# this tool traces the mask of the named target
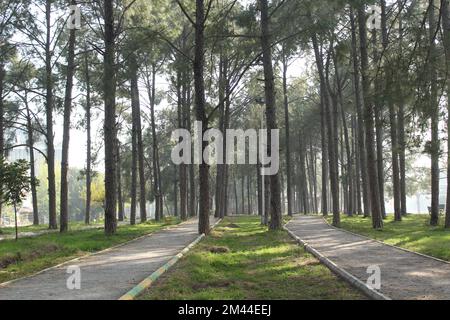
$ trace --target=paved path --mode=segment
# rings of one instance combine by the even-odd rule
[[[185,223],[155,233],[120,247],[81,259],[75,262],[70,262],[59,267],[53,268],[31,277],[22,279],[5,286],[0,286],[0,300],[38,300],[116,300],[126,293],[141,281],[155,271],[197,238],[198,234],[198,220],[192,220]],[[81,268],[81,290],[67,290],[67,279],[71,276],[67,272],[67,268],[74,265]],[[211,217],[211,226],[216,220]]]
[[[342,268],[365,283],[370,275],[366,272],[369,266],[379,266],[381,270],[381,282],[382,286],[380,292],[391,299],[424,300],[434,299],[441,300],[450,300],[450,264],[395,248],[367,238],[351,234],[331,227],[320,217],[302,216],[296,216],[286,227],[301,239]]]

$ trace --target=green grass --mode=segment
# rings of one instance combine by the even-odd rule
[[[364,235],[374,239],[381,240],[388,244],[398,246],[413,251],[425,254],[448,261],[450,261],[450,230],[445,230],[442,223],[439,227],[432,227],[429,225],[430,215],[410,215],[404,218],[402,222],[395,222],[391,216],[384,222],[384,230],[378,231],[372,229],[370,218],[342,216],[342,220],[341,227],[352,232]],[[331,216],[328,221],[331,223]]]
[[[26,226],[22,226],[18,227],[18,231],[19,233],[24,232],[42,232],[49,231],[47,223],[35,226],[35,225]],[[86,228],[86,225],[82,222],[70,222],[69,225],[69,229],[72,231],[78,231]],[[13,227],[3,227],[1,228],[0,229],[0,234],[1,236],[10,235],[14,235],[15,233],[15,228]],[[104,223],[94,223],[89,226],[95,226],[102,227]]]
[[[206,300],[223,299],[228,300],[251,299],[281,300],[290,299],[298,300],[303,299],[366,299],[361,294],[339,279],[313,257],[307,253],[292,240],[286,232],[268,232],[265,227],[261,227],[259,218],[255,217],[226,218],[215,230],[212,234],[198,245],[184,258],[169,271],[165,274],[148,290],[141,295],[138,299],[147,300]]]
[[[152,221],[146,223],[133,226],[120,226],[116,235],[112,236],[105,236],[103,230],[97,229],[84,230],[80,231],[73,230],[65,234],[53,233],[42,235],[32,238],[23,238],[18,241],[10,240],[5,240],[0,242],[0,283],[8,281],[31,274],[74,258],[105,249],[128,241],[133,239],[159,230],[166,226],[179,223],[179,220],[169,218],[164,221],[159,223]]]

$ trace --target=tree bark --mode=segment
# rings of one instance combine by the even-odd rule
[[[375,121],[376,143],[377,163],[378,181],[379,185],[380,205],[381,214],[383,219],[385,219],[386,215],[384,193],[384,186],[385,182],[384,171],[384,165],[383,138],[384,132],[383,128],[382,91],[383,90],[382,79],[380,79],[380,75],[375,75],[375,91],[373,95],[374,97],[374,109]],[[377,32],[375,28],[372,32],[372,38],[374,50],[374,63],[377,68],[380,63],[380,58],[379,53],[377,49],[378,43],[377,36]]]
[[[119,139],[117,139],[116,143],[117,149],[116,154],[117,152],[117,161],[116,165],[117,171],[117,192],[118,212],[118,221],[124,221],[125,214],[123,197],[122,188],[122,173],[121,152],[121,144]]]
[[[27,118],[27,128],[28,142],[29,152],[30,166],[31,188],[32,197],[33,215],[33,225],[39,225],[39,216],[37,196],[37,180],[35,170],[35,166],[34,143],[34,129],[32,124],[32,120],[27,97],[25,95],[25,102]]]
[[[130,224],[135,226],[136,222],[136,218],[137,198],[137,179],[138,175],[137,170],[138,165],[137,150],[137,144],[136,129],[134,121],[132,124],[132,142],[131,140],[132,148],[132,152],[131,175],[131,191],[130,189],[131,196],[130,219]]]
[[[46,18],[46,34],[45,53],[46,83],[45,81],[46,89],[46,129],[47,157],[48,179],[49,213],[49,229],[57,229],[56,198],[56,188],[55,165],[54,132],[53,134],[53,113],[54,103],[53,86],[54,88],[52,69],[52,54],[51,45],[52,31],[51,10],[52,0],[46,0],[46,6],[45,10]]]
[[[353,160],[351,152],[349,133],[347,122],[345,115],[343,93],[337,59],[335,54],[333,54],[333,57],[335,68],[336,79],[338,94],[340,109],[342,123],[342,127],[345,145],[346,154],[347,160],[346,172],[346,176],[345,180],[348,188],[346,191],[348,193],[346,197],[347,199],[347,215],[352,216],[354,211],[353,192]]]
[[[63,136],[62,149],[61,172],[60,197],[60,232],[63,233],[68,231],[69,210],[68,205],[68,187],[69,153],[70,131],[71,120],[72,102],[73,80],[75,69],[75,46],[76,38],[75,29],[71,29],[70,32],[68,44],[68,50],[67,73],[64,104]],[[75,1],[71,0],[71,4],[76,5]]]
[[[267,150],[270,155],[273,152],[278,152],[278,150],[271,150],[271,130],[277,130],[278,128],[276,114],[276,102],[275,91],[274,74],[272,61],[272,57],[270,25],[269,9],[267,0],[259,0],[261,15],[261,45],[263,54],[264,76],[265,85],[266,111],[267,129],[269,133],[267,141],[268,146]],[[270,230],[280,230],[282,226],[281,202],[279,173],[270,176],[270,195],[271,193],[270,210],[271,217],[270,226]]]
[[[323,95],[323,99],[325,110],[325,116],[327,128],[328,150],[329,169],[333,214],[333,226],[340,227],[339,190],[338,184],[337,157],[336,151],[337,147],[335,133],[336,135],[335,125],[336,125],[331,108],[326,84],[327,80],[325,76],[325,70],[322,59],[323,58],[318,43],[317,36],[313,33],[312,39],[318,72],[319,74],[321,95]]]
[[[181,164],[179,167],[180,203],[180,215],[182,222],[188,219],[187,212],[187,169],[186,164]],[[185,128],[185,122],[186,124],[185,115],[185,109],[186,101],[185,92],[183,84],[183,80],[182,72],[178,70],[177,75],[177,86],[178,120],[178,126],[180,129]],[[182,142],[182,138],[180,138],[180,143]]]
[[[225,118],[225,100],[224,102],[225,95],[224,60],[223,53],[221,53],[219,60],[219,66],[218,97],[220,105],[218,110],[219,112],[219,129],[225,137],[225,130],[224,126]],[[224,183],[224,173],[225,161],[221,164],[217,164],[216,184],[215,197],[215,218],[220,217],[222,213],[223,202],[223,198],[222,196],[225,188]],[[221,160],[224,161],[226,153],[225,151]],[[226,146],[225,142],[223,145]]]
[[[448,116],[447,120],[448,136],[448,147],[447,154],[448,164],[450,164],[450,81],[448,80],[450,68],[450,0],[442,0],[442,6],[441,10],[442,14],[443,36],[443,40],[445,52],[446,64],[446,73],[447,77],[446,81],[447,99],[447,106]],[[447,203],[446,207],[445,228],[450,228],[450,165],[447,165]]]
[[[104,91],[104,113],[105,111],[104,128],[105,158],[105,234],[110,235],[115,234],[117,226],[116,215],[116,169],[115,165],[116,121],[116,105],[115,101],[116,91],[115,49],[115,32],[114,21],[113,0],[105,0],[104,3],[104,41],[105,45],[104,60],[104,75],[103,79]]]
[[[86,225],[90,224],[91,196],[92,164],[92,146],[91,129],[91,86],[88,57],[85,53],[85,72],[86,94],[86,104],[85,108],[86,116],[86,175],[86,191],[85,214],[85,223]]]
[[[365,106],[364,111],[366,142],[368,179],[370,186],[370,198],[373,229],[383,229],[383,224],[380,201],[379,185],[377,163],[375,148],[374,125],[374,105],[370,98],[370,94],[369,63],[367,45],[367,36],[365,12],[365,5],[358,6],[359,35],[360,37],[360,46],[361,60],[363,97]]]
[[[285,133],[286,157],[286,173],[287,177],[286,181],[287,185],[287,193],[288,215],[293,216],[292,204],[291,177],[291,164],[290,141],[290,135],[289,112],[289,103],[287,85],[287,78],[288,64],[286,54],[283,47],[282,63],[283,67],[283,95],[284,99]]]
[[[321,176],[321,207],[323,216],[328,216],[329,211],[328,200],[328,184],[329,180],[328,169],[328,154],[327,131],[325,117],[326,110],[325,105],[324,93],[321,90],[320,95],[320,102],[321,106],[320,110],[321,126],[321,148],[322,152],[321,167],[322,171]]]
[[[431,203],[431,213],[430,226],[437,226],[439,223],[439,216],[440,212],[439,205],[439,189],[440,175],[439,160],[440,152],[439,129],[439,106],[437,82],[437,73],[436,69],[437,57],[437,50],[435,42],[435,37],[438,27],[435,14],[435,0],[429,0],[429,7],[428,11],[429,17],[429,47],[430,45],[428,66],[430,86],[430,98],[431,120],[431,189],[432,198]]]
[[[360,153],[358,149],[359,145],[359,141],[357,132],[358,130],[358,125],[356,117],[352,115],[352,134],[354,142],[353,143],[353,153],[355,156],[355,171],[354,169],[355,177],[355,187],[356,191],[355,195],[356,213],[361,216],[363,213],[362,203],[361,198],[362,200],[361,183],[361,164]]]
[[[368,171],[367,166],[367,156],[365,140],[364,125],[364,117],[363,113],[364,105],[364,100],[361,93],[360,82],[360,71],[357,49],[356,24],[353,9],[350,7],[350,15],[352,35],[352,49],[353,71],[354,79],[353,77],[353,82],[355,90],[356,107],[357,115],[357,129],[358,150],[357,150],[359,161],[361,184],[362,197],[363,201],[364,216],[367,217],[371,215],[370,201],[369,196]]]
[[[0,58],[0,158],[4,158],[4,105],[4,101],[3,92],[4,88],[5,70],[4,63],[1,57]],[[2,216],[2,206],[0,203],[0,220]],[[0,184],[0,189],[1,191],[2,187]]]
[[[406,180],[406,146],[405,123],[405,115],[403,97],[402,88],[401,84],[403,72],[404,67],[400,65],[400,72],[396,82],[396,88],[397,94],[400,98],[398,104],[398,114],[397,118],[398,124],[398,135],[399,155],[400,177],[400,192],[401,212],[402,216],[406,216],[407,214]],[[400,61],[403,56],[403,21],[402,16],[403,0],[397,0],[397,4],[399,8],[398,18],[399,28],[399,53]]]
[[[147,221],[146,204],[146,189],[145,170],[144,151],[142,133],[140,98],[138,79],[138,64],[135,54],[131,54],[129,58],[130,64],[130,79],[131,87],[132,119],[135,131],[134,131],[136,142],[136,147],[138,163],[139,187],[139,198],[140,218],[140,222],[143,223]]]
[[[385,62],[384,69],[386,80],[384,91],[384,100],[387,102],[389,110],[390,126],[391,148],[392,176],[394,205],[394,220],[398,222],[402,220],[401,210],[400,193],[399,157],[398,152],[399,148],[397,130],[397,116],[392,98],[393,93],[392,91],[393,81],[392,72],[389,66],[389,61]],[[389,43],[387,25],[386,0],[381,0],[382,17],[381,19],[383,50],[387,51]]]
[[[195,54],[193,70],[194,69],[195,94],[196,116],[198,121],[202,123],[202,138],[208,127],[208,118],[206,112],[205,90],[204,75],[204,41],[205,17],[205,11],[204,0],[196,0],[196,12],[195,35]],[[200,193],[199,194],[200,201],[199,218],[199,234],[209,234],[210,230],[209,215],[210,204],[209,203],[209,165],[202,161],[199,167]],[[202,155],[209,144],[203,140],[201,149]]]
[[[198,207],[196,199],[197,191],[196,186],[195,171],[193,147],[191,147],[191,163],[189,166],[189,213],[191,217],[197,216],[197,211]],[[191,80],[188,75],[186,80],[187,90],[187,108],[189,108],[189,112],[187,118],[187,130],[192,133],[191,112]]]

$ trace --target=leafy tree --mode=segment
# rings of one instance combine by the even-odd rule
[[[15,219],[15,239],[18,240],[18,225],[17,208],[22,202],[26,198],[27,194],[30,190],[31,184],[33,183],[31,177],[28,175],[29,165],[24,159],[13,163],[7,163],[2,156],[0,159],[0,185],[2,186],[0,203],[13,206]]]

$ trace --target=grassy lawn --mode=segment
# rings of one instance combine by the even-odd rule
[[[267,232],[265,228],[261,227],[259,218],[248,217],[226,218],[213,232],[211,236],[207,238],[198,245],[183,259],[168,272],[159,279],[150,289],[139,297],[143,300],[176,300],[197,299],[204,300],[223,299],[227,300],[248,299],[265,299],[279,300],[292,299],[296,300],[305,299],[366,299],[360,293],[339,279],[293,241],[286,232]]]
[[[370,218],[356,217],[348,217],[343,215],[341,227],[352,232],[360,234],[397,246],[421,253],[436,257],[445,260],[450,261],[450,230],[445,230],[442,223],[440,227],[433,227],[429,226],[429,215],[410,215],[404,218],[402,222],[395,222],[391,216],[385,222],[383,231],[376,231],[372,229]],[[331,222],[331,216],[328,221]],[[443,223],[443,217],[440,222]]]
[[[48,229],[48,225],[46,224],[42,224],[36,226],[32,225],[28,226],[24,226],[18,227],[18,231],[19,233],[24,232],[28,233],[29,232],[42,232],[49,231]],[[82,222],[70,222],[69,225],[69,229],[72,231],[78,231],[84,229],[86,229],[86,225]],[[0,228],[0,236],[10,235],[14,235],[15,233],[15,228],[13,227],[4,227]],[[98,222],[100,223],[94,223],[89,226],[91,227],[99,227],[99,228],[103,227],[103,222]]]
[[[43,235],[33,238],[23,238],[18,241],[10,240],[5,240],[0,242],[0,283],[35,273],[41,270],[89,253],[96,252],[128,241],[133,239],[159,230],[166,226],[179,223],[179,220],[168,218],[163,222],[157,223],[152,221],[134,226],[120,226],[116,235],[108,237],[104,235],[103,230],[97,229],[84,230],[80,231],[73,230],[65,234],[53,233]]]

